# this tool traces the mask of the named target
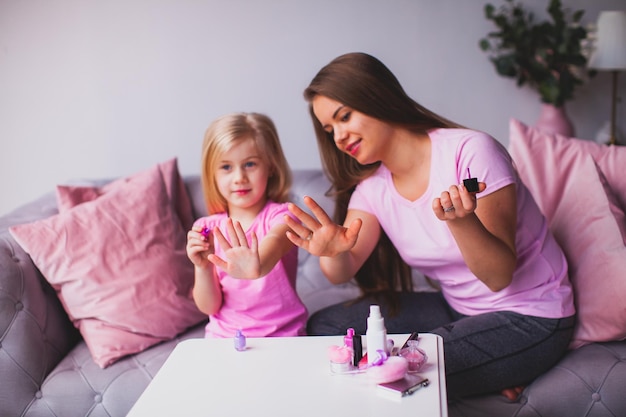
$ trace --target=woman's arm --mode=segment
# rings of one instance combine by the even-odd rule
[[[433,210],[439,219],[447,221],[448,226],[457,243],[467,265],[471,271],[475,275],[493,291],[499,291],[505,288],[511,283],[517,260],[517,256],[515,243],[517,222],[517,201],[515,184],[511,184],[480,199],[479,204],[473,195],[462,186],[452,186],[433,202]],[[443,212],[443,207],[452,207],[456,209],[447,212]],[[485,190],[485,184],[481,183],[480,191]]]
[[[261,275],[265,275],[270,272],[282,257],[289,251],[294,248],[294,244],[288,239],[286,234],[289,228],[286,224],[282,223],[272,227],[261,243],[259,250]]]
[[[356,210],[348,210],[344,225],[350,224],[357,219],[361,219],[361,227],[355,245],[349,250],[333,257],[324,256],[320,257],[320,268],[331,283],[337,284],[349,281],[354,276],[364,263],[372,252],[376,245],[380,237],[380,226],[376,217],[369,213]]]
[[[321,269],[331,283],[336,284],[347,282],[353,277],[372,252],[380,236],[380,226],[375,216],[362,211],[348,210],[343,226],[334,223],[324,210],[311,198],[307,196],[303,200],[315,217],[308,214],[294,204],[289,205],[290,212],[298,219],[300,223],[286,216],[285,220],[290,229],[287,234],[290,241],[306,250],[315,256],[319,256]]]

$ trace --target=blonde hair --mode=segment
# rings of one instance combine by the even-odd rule
[[[266,190],[266,195],[268,199],[279,203],[287,201],[292,179],[291,171],[284,155],[276,128],[273,122],[268,116],[257,113],[242,113],[228,114],[220,117],[213,121],[207,129],[203,140],[201,162],[201,178],[203,191],[207,208],[209,214],[227,212],[227,202],[218,190],[215,176],[221,156],[235,145],[244,140],[253,139],[263,161],[268,164],[270,173]]]

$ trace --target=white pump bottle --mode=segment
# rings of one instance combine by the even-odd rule
[[[367,345],[366,347],[367,351],[368,363],[370,365],[377,360],[379,355],[377,351],[380,350],[387,353],[387,334],[383,318],[380,311],[380,307],[377,305],[370,305],[370,313],[367,322],[366,341]]]

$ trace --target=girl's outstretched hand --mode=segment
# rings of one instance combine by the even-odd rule
[[[285,221],[291,230],[287,231],[287,236],[291,242],[316,256],[325,256],[332,257],[349,250],[355,245],[362,223],[361,219],[356,219],[347,228],[334,223],[324,210],[309,196],[304,196],[304,202],[311,211],[315,217],[312,216],[293,203],[289,204],[288,209],[300,222],[296,221],[288,215],[285,216]]]
[[[220,246],[224,252],[225,259],[223,259],[213,253],[208,256],[208,260],[216,266],[227,272],[232,277],[243,279],[255,279],[260,277],[261,265],[258,247],[258,240],[256,234],[252,233],[250,245],[248,242],[243,229],[240,223],[229,218],[227,221],[227,232],[230,239],[230,243],[217,226],[214,230],[215,236]]]

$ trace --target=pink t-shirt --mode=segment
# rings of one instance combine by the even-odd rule
[[[505,148],[493,138],[485,133],[463,129],[432,129],[429,133],[432,145],[430,180],[426,192],[415,201],[408,201],[397,192],[388,169],[382,165],[372,176],[358,184],[348,207],[374,214],[401,256],[409,265],[431,278],[440,282],[443,294],[451,307],[462,314],[473,315],[493,311],[510,311],[547,318],[558,318],[570,316],[575,312],[571,285],[568,278],[566,258],[550,232],[547,222],[526,187],[521,181]],[[432,210],[432,201],[453,184],[460,184],[467,176],[468,167],[472,176],[487,184],[487,189],[477,195],[478,199],[515,182],[517,193],[517,220],[516,245],[518,260],[511,285],[498,292],[493,292],[469,270],[446,223],[437,219]]]
[[[306,308],[298,296],[295,288],[297,267],[298,249],[294,246],[275,266],[266,276],[253,280],[233,278],[220,269],[216,268],[223,294],[223,303],[221,309],[214,315],[210,316],[205,331],[206,337],[233,337],[239,328],[247,337],[284,336],[296,336],[305,335],[308,315]],[[258,215],[246,233],[249,242],[253,230],[260,241],[274,225],[284,222],[283,216],[288,213],[287,204],[268,202]],[[212,229],[217,226],[227,236],[226,227],[227,213],[220,213],[196,220],[195,225],[205,226]],[[225,260],[224,253],[215,239],[215,253]]]

